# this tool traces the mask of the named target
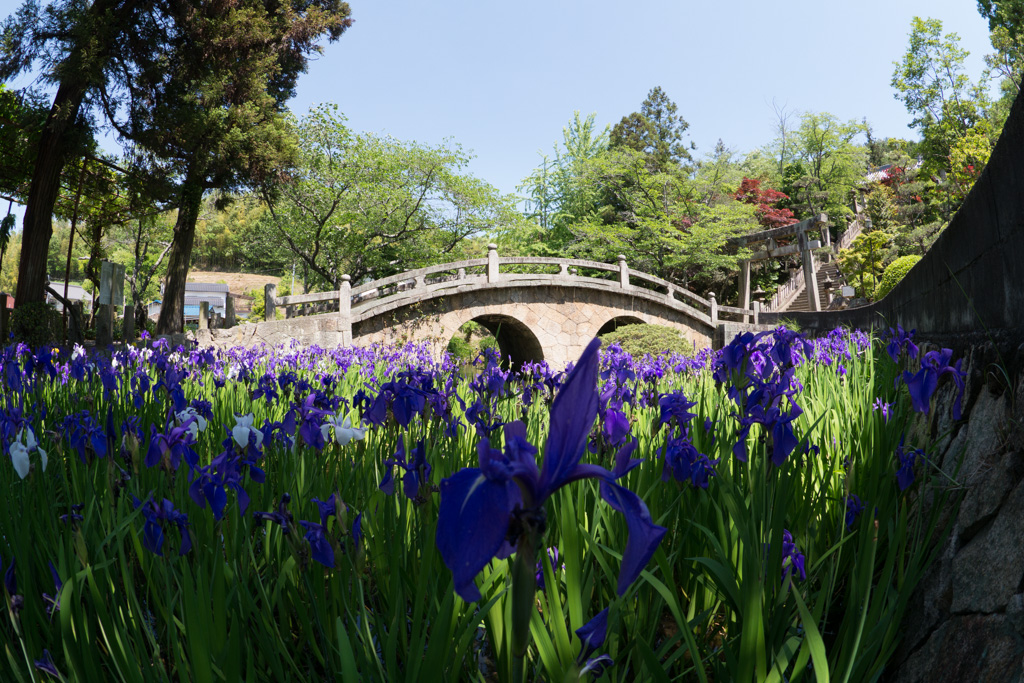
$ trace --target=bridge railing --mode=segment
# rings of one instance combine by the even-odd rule
[[[718,305],[714,293],[705,298],[671,282],[650,274],[630,269],[624,256],[620,256],[616,264],[580,259],[567,259],[547,257],[498,257],[496,245],[488,245],[488,257],[431,266],[394,275],[351,287],[345,274],[341,290],[277,297],[275,285],[267,284],[265,291],[266,320],[275,320],[277,308],[283,308],[284,318],[338,311],[351,320],[352,314],[382,305],[397,306],[410,299],[422,298],[424,294],[476,284],[496,283],[500,281],[530,284],[572,285],[614,290],[626,289],[641,290],[664,297],[669,305],[713,326],[724,320],[745,321],[751,316],[757,322],[759,306],[749,309]]]

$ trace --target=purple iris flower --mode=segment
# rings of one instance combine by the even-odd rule
[[[291,499],[290,495],[287,492],[282,495],[276,512],[253,512],[254,519],[274,522],[280,526],[284,534],[289,534],[294,526],[294,519],[287,507]]]
[[[901,325],[897,325],[897,329],[889,328],[888,333],[889,340],[886,349],[889,356],[894,363],[898,362],[902,352],[905,351],[910,359],[916,359],[918,355],[918,348],[912,341],[916,331],[905,332]]]
[[[920,370],[915,375],[906,370],[902,376],[910,394],[913,408],[917,412],[925,413],[929,411],[931,398],[938,386],[939,381],[942,376],[947,374],[951,375],[958,389],[958,393],[953,406],[953,418],[958,421],[961,416],[961,402],[965,386],[966,373],[961,370],[962,359],[958,359],[954,366],[950,364],[952,349],[943,349],[939,351],[932,351],[925,354]]]
[[[184,555],[190,550],[192,542],[188,527],[188,518],[186,514],[176,510],[170,500],[164,499],[159,504],[150,497],[144,503],[133,496],[134,505],[137,510],[141,507],[143,516],[146,520],[144,527],[143,542],[144,547],[159,556],[163,556],[162,547],[164,539],[164,523],[177,525],[181,535],[181,543],[178,555]]]
[[[715,475],[713,468],[720,460],[710,461],[707,456],[700,453],[686,435],[676,437],[670,437],[666,445],[665,458],[662,475],[662,481],[668,481],[670,475],[679,482],[690,481],[695,488],[707,489],[709,484],[709,477]]]
[[[63,680],[63,677],[56,666],[50,652],[46,649],[44,649],[42,659],[32,661],[36,669],[56,678]]]
[[[46,608],[46,613],[48,617],[52,617],[53,613],[60,610],[59,597],[63,585],[58,572],[51,560],[49,566],[55,586],[55,592],[53,596],[45,593],[42,595]]]
[[[420,486],[428,482],[432,469],[431,465],[427,463],[425,454],[426,452],[424,440],[420,440],[413,449],[411,463],[406,457],[404,438],[399,438],[397,450],[393,459],[386,460],[384,464],[386,468],[385,477],[379,486],[380,490],[389,495],[394,495],[393,467],[398,466],[405,470],[403,477],[403,490],[408,499],[415,500],[419,499]]]
[[[873,410],[879,410],[882,412],[883,418],[886,423],[890,420],[892,411],[893,404],[885,402],[881,397],[875,399],[873,406]]]
[[[851,530],[857,518],[864,511],[864,506],[858,496],[854,494],[849,494],[846,500],[846,506],[845,521],[847,530]]]
[[[603,411],[604,417],[602,431],[605,443],[613,447],[621,446],[625,441],[629,433],[630,425],[629,421],[624,413],[613,408]]]
[[[199,461],[199,456],[192,447],[196,443],[189,428],[196,417],[189,417],[180,426],[172,427],[169,418],[165,434],[157,433],[155,425],[151,425],[151,438],[145,461],[146,467],[152,467],[162,462],[175,472],[180,466],[181,460],[185,459],[190,468],[195,468]]]
[[[547,550],[548,555],[553,571],[564,570],[565,566],[563,561],[560,567],[558,563],[560,555],[557,547],[552,547]],[[543,559],[537,562],[535,574],[535,580],[537,589],[542,591],[546,589],[543,566]]]
[[[784,529],[782,557],[783,570],[782,575],[783,583],[787,577],[792,575],[794,579],[806,580],[805,561],[805,557],[797,548],[793,538],[789,531]]]
[[[897,473],[897,482],[901,492],[905,490],[915,481],[914,468],[917,457],[924,457],[924,451],[920,449],[904,450],[904,435],[901,439],[896,449],[896,456],[899,466]]]
[[[633,493],[615,482],[638,462],[628,457],[632,444],[623,449],[612,472],[600,466],[580,463],[589,433],[597,414],[598,395],[596,385],[600,341],[595,339],[588,346],[552,403],[549,434],[542,465],[539,469],[534,455],[537,451],[526,439],[525,425],[518,421],[504,425],[505,452],[491,448],[489,439],[481,439],[478,449],[480,467],[463,469],[441,482],[441,496],[436,542],[446,564],[453,573],[456,592],[467,601],[478,601],[481,596],[474,582],[475,575],[501,550],[509,535],[516,544],[527,532],[516,530],[543,518],[545,501],[559,488],[577,479],[594,478],[601,480],[601,496],[626,518],[629,535],[618,579],[618,593],[622,595],[648,562],[667,530],[653,523],[645,504]]]
[[[589,673],[593,675],[595,679],[601,677],[606,669],[615,664],[612,658],[607,654],[596,657],[590,657],[594,652],[604,644],[607,632],[608,608],[606,608],[575,632],[581,643],[581,649],[577,659],[577,665],[581,667],[579,674]]]

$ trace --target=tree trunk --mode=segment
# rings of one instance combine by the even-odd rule
[[[178,211],[169,258],[161,309],[156,329],[157,334],[170,334],[184,331],[184,311],[185,285],[194,243],[196,225],[200,211],[204,189],[201,178],[191,170],[182,185]]]
[[[47,258],[49,243],[52,233],[52,215],[59,195],[61,173],[68,160],[69,148],[68,133],[72,128],[77,117],[86,90],[82,83],[61,83],[41,135],[39,150],[34,169],[23,222],[22,243],[15,300],[17,305],[45,300],[44,288],[47,275]]]

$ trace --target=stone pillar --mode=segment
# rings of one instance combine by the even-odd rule
[[[711,326],[717,327],[718,321],[718,307],[715,292],[709,293]]]
[[[350,346],[352,342],[351,290],[350,275],[343,274],[339,295],[339,346]]]
[[[265,320],[270,321],[276,320],[276,285],[272,283],[265,284]]]
[[[496,244],[492,243],[488,245],[487,279],[488,283],[493,283],[499,281],[499,264]]]
[[[809,298],[810,310],[815,311],[821,311],[819,292],[816,276],[816,267],[813,253],[809,247],[809,242],[806,229],[803,229],[798,232],[798,242],[802,258],[803,266],[803,272],[805,280],[805,290]]]
[[[9,331],[9,314],[8,303],[11,298],[9,294],[4,293],[0,295],[0,347],[7,346]]]
[[[204,330],[209,329],[209,301],[201,301],[199,308],[199,314],[198,329]]]
[[[233,301],[233,297],[229,293],[226,298],[225,309],[225,328],[229,329],[234,327],[236,323],[236,320]]]
[[[466,272],[465,268],[459,268],[457,272],[457,279],[460,280],[464,280],[466,277]]]
[[[752,305],[753,307],[753,324],[758,326],[759,322],[759,317],[761,309],[761,301],[754,301]]]
[[[619,275],[620,287],[624,289],[629,287],[629,269],[627,264],[625,255],[620,254],[617,257],[619,269]]]
[[[84,331],[82,328],[84,324],[84,302],[80,300],[72,302],[72,307],[69,311],[68,326],[68,342],[72,344],[84,342]]]
[[[741,265],[739,280],[739,307],[745,309],[750,309],[751,287],[751,260],[744,260]],[[744,315],[743,322],[750,322],[749,316]]]

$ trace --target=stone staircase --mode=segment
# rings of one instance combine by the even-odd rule
[[[820,303],[820,310],[826,310],[830,302],[830,298],[834,295],[845,281],[839,270],[837,263],[833,262],[820,265],[816,274]],[[803,286],[789,302],[778,311],[781,312],[800,312],[812,310],[809,299],[807,287]],[[831,280],[831,289],[826,291],[825,283],[826,279]]]

